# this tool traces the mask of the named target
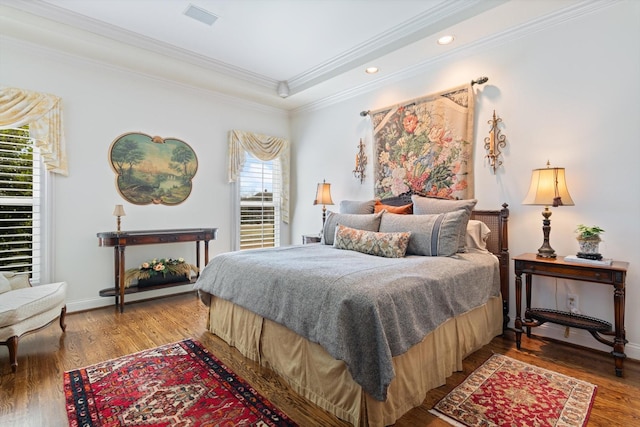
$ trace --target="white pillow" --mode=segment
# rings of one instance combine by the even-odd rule
[[[4,275],[5,274],[0,273],[0,294],[13,290],[9,281]]]
[[[469,220],[466,228],[465,243],[467,251],[478,252],[488,252],[486,244],[488,238],[491,231],[489,228],[484,222],[476,220]]]

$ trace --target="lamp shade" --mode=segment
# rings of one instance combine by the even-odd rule
[[[330,183],[322,182],[324,183],[318,183],[317,188],[316,196],[313,204],[316,205],[320,204],[321,205],[332,205],[334,204],[331,197],[330,190]]]
[[[568,191],[565,179],[565,168],[552,168],[547,165],[547,168],[534,169],[532,172],[530,187],[527,195],[522,203],[526,205],[561,206],[573,206],[574,203]]]
[[[116,204],[113,212],[113,216],[124,216],[126,215],[122,204]]]

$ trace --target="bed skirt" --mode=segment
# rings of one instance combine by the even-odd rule
[[[389,387],[386,401],[378,401],[365,392],[351,377],[344,362],[334,359],[320,345],[311,342],[283,326],[255,314],[228,301],[205,294],[200,297],[210,306],[208,324],[209,331],[220,337],[231,346],[235,347],[245,356],[278,373],[297,393],[338,417],[357,426],[384,426],[393,424],[404,414],[413,408],[422,404],[428,391],[446,383],[446,378],[456,371],[462,370],[462,361],[466,356],[490,342],[494,337],[502,333],[502,299],[498,297],[491,298],[487,303],[455,318],[446,321],[405,353],[393,358],[395,377]]]

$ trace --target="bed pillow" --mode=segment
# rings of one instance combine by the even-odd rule
[[[467,251],[488,253],[487,246],[487,240],[491,231],[489,227],[484,222],[476,220],[469,220],[466,230],[465,238]]]
[[[399,258],[404,257],[410,240],[411,233],[407,232],[387,233],[360,230],[348,227],[339,224],[336,228],[334,247],[339,249],[350,250],[376,256],[392,258]]]
[[[413,211],[415,215],[432,214],[437,214],[459,210],[465,211],[467,215],[467,221],[470,219],[472,211],[477,203],[476,199],[457,200],[443,199],[424,197],[416,195],[412,195],[413,207]],[[466,244],[466,222],[465,227],[460,230],[458,245],[458,252],[465,252]]]
[[[340,213],[345,214],[370,214],[374,213],[375,200],[363,201],[358,201],[344,200],[340,202],[339,209]]]
[[[380,232],[410,232],[411,236],[407,250],[407,255],[438,256],[451,256],[458,252],[460,229],[465,233],[468,220],[466,212],[461,210],[451,212],[429,215],[406,215],[392,214],[385,212],[380,223]]]
[[[336,229],[338,224],[357,229],[369,231],[379,231],[380,222],[382,213],[372,214],[345,214],[328,211],[324,226],[321,240],[323,244],[329,245],[333,245]]]
[[[385,210],[390,213],[401,214],[413,214],[413,204],[411,203],[401,206],[395,206],[383,204],[380,200],[375,200],[374,211],[376,213]]]
[[[10,283],[8,279],[0,272],[0,294],[12,290],[11,284]]]

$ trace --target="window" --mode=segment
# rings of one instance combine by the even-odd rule
[[[246,152],[246,160],[237,182],[239,202],[239,213],[235,216],[238,220],[239,238],[239,250],[258,248],[277,247],[280,243],[280,230],[281,214],[280,210],[281,184],[280,160],[261,161]]]
[[[0,130],[0,270],[5,271],[10,270],[30,273],[34,283],[40,282],[41,268],[41,252],[42,248],[41,235],[42,215],[41,208],[42,180],[43,176],[41,166],[39,153],[29,136],[28,126],[17,128]]]

